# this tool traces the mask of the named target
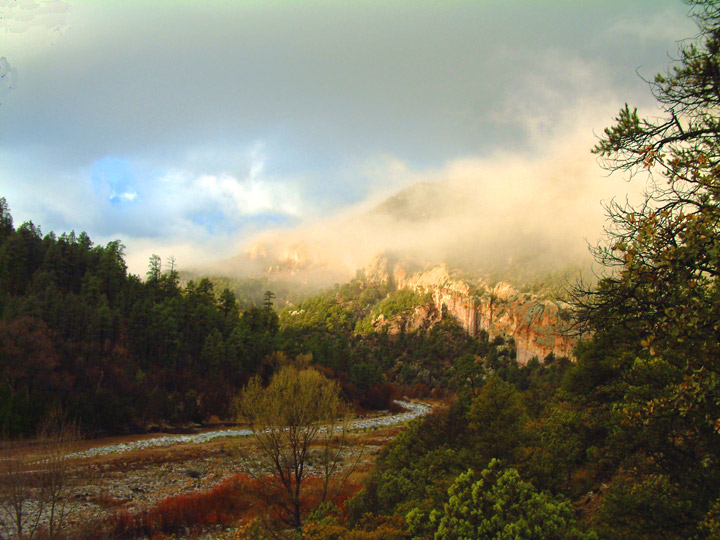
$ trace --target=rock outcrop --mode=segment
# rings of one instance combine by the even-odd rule
[[[536,296],[519,292],[510,285],[502,282],[493,285],[477,280],[472,281],[454,276],[444,265],[413,273],[400,264],[393,265],[386,257],[378,257],[364,272],[368,279],[392,284],[396,289],[411,289],[421,294],[431,293],[436,308],[440,313],[444,309],[456,318],[471,336],[476,336],[482,331],[488,332],[490,339],[500,336],[514,339],[517,352],[517,361],[524,365],[533,357],[544,358],[551,353],[558,357],[571,357],[577,339],[568,333],[572,317],[570,306],[564,302],[542,299]]]

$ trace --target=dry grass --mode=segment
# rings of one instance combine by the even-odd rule
[[[255,489],[243,475],[238,476],[238,461],[234,446],[251,453],[252,441],[248,438],[214,440],[203,444],[188,444],[134,450],[120,454],[112,454],[82,459],[82,464],[92,472],[92,483],[77,486],[78,493],[82,494],[82,510],[61,540],[84,540],[146,538],[161,538],[165,535],[175,534],[179,537],[233,525],[238,526],[252,522],[261,510],[256,499],[251,502],[247,496]],[[403,430],[402,425],[351,433],[348,438],[353,457],[361,453],[361,458],[336,502],[341,502],[358,490],[382,447]],[[124,437],[85,441],[80,449],[132,440]],[[22,450],[29,455],[39,454],[36,445],[29,444]],[[142,491],[127,489],[134,485],[143,487]]]

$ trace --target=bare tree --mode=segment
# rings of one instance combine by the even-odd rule
[[[310,476],[309,463],[311,459],[315,465],[312,475],[321,479],[320,493],[315,493],[316,501],[323,502],[333,498],[343,486],[354,466],[342,467],[348,448],[347,431],[348,409],[341,399],[338,384],[328,379],[314,369],[299,370],[291,366],[284,366],[275,374],[267,387],[263,387],[259,377],[252,379],[239,399],[239,411],[242,418],[250,424],[257,453],[254,457],[242,453],[244,464],[248,471],[260,484],[263,498],[273,519],[296,529],[300,527],[305,513],[309,510],[306,489],[306,480]]]
[[[77,458],[72,457],[72,451],[80,437],[77,424],[66,421],[60,413],[55,413],[40,427],[38,439],[32,443],[9,442],[0,459],[0,540],[32,540],[42,532],[44,537],[52,540],[59,537],[73,508],[71,504],[71,492],[77,478]]]

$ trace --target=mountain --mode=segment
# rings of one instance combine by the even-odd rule
[[[481,279],[470,279],[452,272],[444,264],[414,272],[406,265],[386,257],[378,257],[363,273],[367,281],[388,284],[395,290],[411,290],[421,295],[430,295],[436,310],[428,310],[419,305],[414,312],[410,327],[421,327],[430,317],[434,323],[438,313],[447,313],[455,317],[470,336],[477,336],[483,331],[488,333],[491,340],[497,337],[514,340],[518,363],[524,365],[533,357],[543,359],[550,354],[559,357],[570,357],[578,338],[572,331],[572,310],[570,305],[562,301],[545,298],[517,290],[507,283],[502,282],[491,284]],[[381,326],[386,321],[380,320]]]
[[[292,279],[305,285],[326,286],[347,281],[358,271],[368,266],[378,255],[387,254],[422,267],[444,264],[474,277],[481,277],[491,282],[506,281],[519,290],[544,293],[552,289],[554,293],[590,267],[590,259],[583,233],[587,228],[577,212],[536,199],[529,205],[526,194],[504,195],[500,187],[489,183],[447,180],[433,183],[423,182],[412,185],[370,207],[357,208],[334,217],[320,220],[300,228],[271,231],[261,235],[232,263],[241,268],[252,266],[270,277]],[[552,192],[545,199],[552,198]]]
[[[404,189],[388,198],[379,204],[369,212],[370,216],[391,218],[399,222],[417,222],[438,220],[456,214],[466,212],[465,206],[468,200],[459,189],[453,190],[442,184],[436,183],[421,182]]]

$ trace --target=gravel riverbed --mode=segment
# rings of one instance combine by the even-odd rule
[[[93,448],[74,454],[72,456],[84,458],[121,453],[133,450],[140,450],[155,447],[165,447],[180,444],[200,444],[226,437],[245,437],[253,432],[249,429],[231,429],[212,431],[189,435],[171,435]],[[385,414],[380,416],[353,420],[350,424],[350,430],[363,430],[382,427],[386,427],[406,422],[425,415],[431,411],[431,407],[424,403],[396,400],[395,403],[402,407],[405,411],[395,414]]]

